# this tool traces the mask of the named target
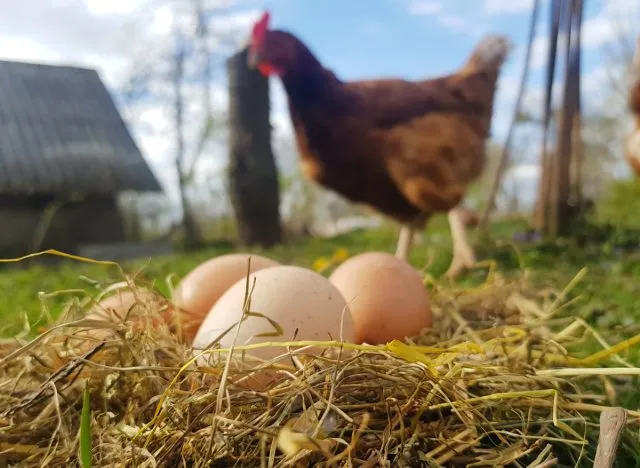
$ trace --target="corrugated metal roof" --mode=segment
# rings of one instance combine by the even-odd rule
[[[13,194],[41,192],[50,193],[110,193],[127,190],[146,191],[159,191],[161,188],[131,136],[112,99],[99,76],[95,70],[71,67],[0,61],[0,192]]]

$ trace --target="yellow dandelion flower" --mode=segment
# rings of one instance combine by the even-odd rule
[[[325,270],[331,266],[331,262],[326,258],[324,257],[320,257],[313,262],[312,267],[316,272],[321,272]]]
[[[337,263],[343,262],[349,258],[349,253],[347,249],[345,248],[338,248],[334,253],[332,257],[333,262],[339,262]]]

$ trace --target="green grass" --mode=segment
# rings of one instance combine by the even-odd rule
[[[494,259],[500,271],[508,275],[520,275],[523,268],[531,269],[534,281],[542,288],[551,287],[559,289],[569,282],[583,266],[589,268],[588,274],[572,293],[582,297],[568,312],[580,315],[598,327],[612,333],[619,339],[638,332],[636,323],[640,320],[640,301],[635,299],[640,296],[640,260],[617,255],[607,245],[582,248],[569,242],[534,246],[515,244],[512,240],[513,233],[525,229],[526,223],[519,221],[503,221],[492,224],[489,237],[473,241],[480,259]],[[93,296],[98,293],[100,287],[122,279],[117,267],[87,264],[66,260],[56,269],[38,264],[32,260],[26,260],[18,266],[0,270],[0,319],[3,323],[2,336],[12,336],[22,329],[25,316],[33,324],[41,324],[42,310],[55,317],[61,310],[64,303],[80,289]],[[351,255],[372,250],[393,252],[397,235],[397,228],[387,226],[376,230],[358,231],[332,239],[310,239],[276,247],[270,250],[250,249],[283,262],[308,267],[319,257],[330,256],[337,248],[347,248]],[[123,263],[124,271],[140,273],[164,293],[168,294],[167,278],[172,277],[174,282],[200,263],[212,257],[230,252],[229,248],[219,247]],[[437,278],[445,271],[451,259],[450,239],[446,219],[440,216],[433,221],[425,232],[425,243],[413,248],[410,260],[416,267],[426,267],[426,271]],[[486,275],[486,269],[469,273],[458,281],[470,284],[482,282]]]

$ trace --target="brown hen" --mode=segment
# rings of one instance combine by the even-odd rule
[[[636,49],[632,65],[631,86],[629,98],[629,106],[634,119],[633,129],[626,139],[625,144],[625,158],[637,176],[640,176],[640,34],[636,41]]]
[[[469,215],[461,206],[468,185],[481,174],[485,164],[485,142],[489,135],[497,77],[512,45],[505,37],[491,36],[483,39],[466,62],[457,72],[441,77],[419,81],[388,79],[343,82],[323,66],[300,40],[288,32],[268,29],[269,14],[265,13],[253,28],[249,49],[249,65],[257,68],[264,74],[281,78],[288,98],[289,110],[295,132],[302,172],[305,176],[355,202],[366,204],[402,223],[396,255],[406,259],[415,229],[422,229],[432,213],[447,212],[452,234],[454,256],[447,275],[454,276],[475,263],[475,254],[465,237],[465,219]]]

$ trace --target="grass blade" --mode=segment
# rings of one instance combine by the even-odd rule
[[[90,394],[87,381],[86,380],[83,392],[83,402],[81,415],[80,436],[80,460],[83,468],[91,468],[92,464],[91,430]]]

